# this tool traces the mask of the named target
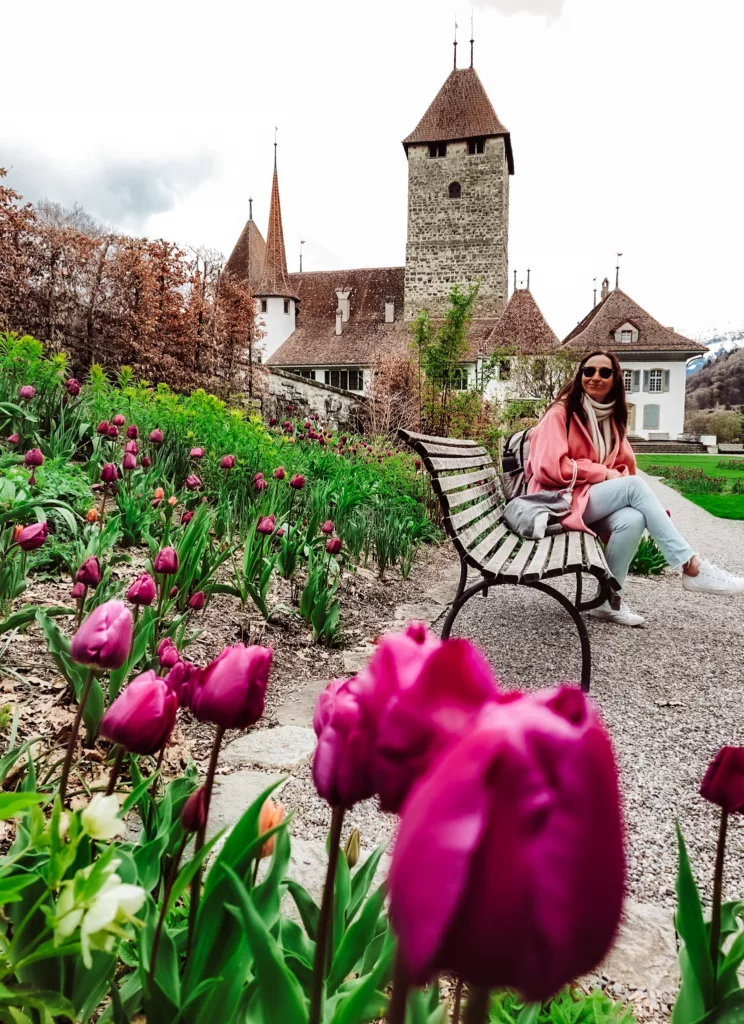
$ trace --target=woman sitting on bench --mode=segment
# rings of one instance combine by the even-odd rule
[[[726,595],[744,592],[744,578],[735,577],[700,557],[682,537],[648,485],[636,475],[635,457],[627,438],[627,409],[622,369],[614,353],[594,352],[583,359],[574,380],[565,386],[531,435],[530,459],[526,468],[529,492],[566,489],[571,483],[575,461],[577,473],[571,511],[562,521],[566,529],[584,530],[607,538],[605,554],[610,570],[622,586],[644,530],[650,533],[672,568],[683,568],[683,587],[690,591]],[[644,621],[618,594],[588,614],[607,621],[630,626],[641,626]]]

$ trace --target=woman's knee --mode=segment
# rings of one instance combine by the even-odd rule
[[[640,536],[646,528],[646,519],[642,512],[634,507],[629,506],[617,512],[613,526],[613,532],[620,531],[636,534]]]

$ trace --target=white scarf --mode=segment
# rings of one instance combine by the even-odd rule
[[[615,403],[601,404],[592,399],[588,394],[584,393],[582,400],[582,405],[587,417],[587,421],[593,443],[599,462],[604,464],[613,447],[612,419]]]

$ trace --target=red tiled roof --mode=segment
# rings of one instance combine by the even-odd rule
[[[263,274],[259,287],[255,291],[256,296],[273,296],[297,298],[296,294],[289,284],[283,233],[277,169],[275,164],[274,170]]]
[[[510,174],[514,172],[513,157],[509,132],[500,121],[474,68],[463,68],[452,71],[414,131],[402,141],[405,148],[412,144],[461,140],[476,137],[504,136]]]
[[[529,289],[523,288],[514,291],[498,323],[488,338],[482,353],[488,355],[499,349],[504,348],[521,355],[540,355],[553,353],[560,345],[560,341],[545,319]]]
[[[610,292],[564,339],[563,346],[578,352],[607,349],[630,358],[634,352],[655,351],[677,351],[692,354],[706,351],[705,347],[677,333],[672,329],[663,326],[619,288]],[[639,332],[638,341],[631,344],[616,344],[614,331],[627,320],[636,325]]]
[[[225,265],[225,272],[229,273],[241,281],[247,281],[253,295],[259,286],[263,275],[266,243],[257,226],[253,220],[249,218],[230,256]]]

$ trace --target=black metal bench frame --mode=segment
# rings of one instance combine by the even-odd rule
[[[498,474],[489,453],[474,441],[430,436],[400,429],[399,435],[421,458],[429,474],[444,515],[444,526],[460,558],[461,570],[458,588],[443,625],[442,637],[448,639],[458,614],[470,598],[479,593],[485,597],[492,587],[503,585],[525,586],[554,598],[569,614],[579,634],[582,660],[581,689],[589,693],[591,679],[591,649],[587,629],[581,614],[603,603],[621,587],[608,568],[602,548],[593,536],[583,531],[566,531],[538,541],[523,540],[509,530],[502,520],[504,501]],[[577,577],[574,602],[549,584],[544,580],[569,575]],[[591,574],[598,582],[596,595],[582,601],[582,574]],[[482,575],[482,579],[468,587],[468,572],[471,568]]]

